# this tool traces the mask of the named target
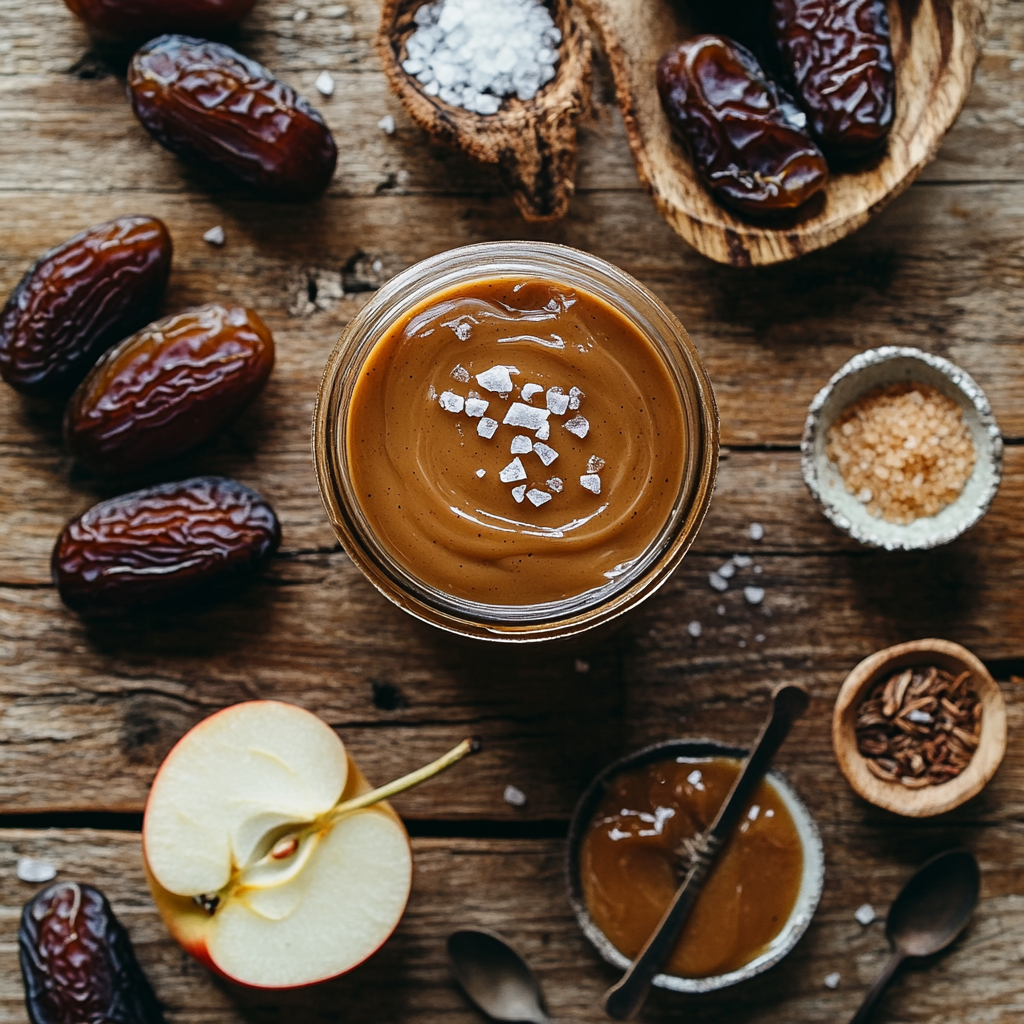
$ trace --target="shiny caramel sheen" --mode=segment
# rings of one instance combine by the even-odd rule
[[[393,559],[421,582],[460,599],[496,605],[519,606],[553,602],[609,585],[621,568],[647,552],[666,525],[681,488],[685,444],[683,408],[672,374],[650,340],[633,324],[599,297],[546,280],[490,277],[435,294],[400,319],[380,338],[365,360],[351,398],[345,437],[352,489],[371,530]],[[501,424],[491,440],[478,435],[479,417],[444,411],[438,397],[449,391],[465,399],[472,390],[489,403],[486,415],[500,422],[528,383],[584,392],[579,408],[551,418],[548,444],[559,456],[547,467],[533,451],[518,455],[529,478],[518,483],[552,494],[546,504],[517,503],[498,473],[516,457],[509,446],[516,435],[536,439],[532,430]],[[515,366],[512,391],[505,399],[479,385],[475,376],[497,365]],[[579,483],[593,455],[604,461],[599,496]],[[582,440],[564,428],[576,414],[586,417],[590,430]],[[528,404],[545,409],[545,392],[538,392]],[[559,494],[546,482],[555,476],[564,483]]]
[[[581,843],[579,871],[585,903],[594,922],[621,953],[633,960],[658,925],[688,867],[686,847],[710,826],[737,776],[741,762],[729,758],[668,759],[625,771],[612,779]],[[713,868],[663,972],[686,978],[710,977],[737,970],[763,953],[785,925],[795,905],[803,875],[803,849],[793,818],[770,782],[762,780],[737,829]]]

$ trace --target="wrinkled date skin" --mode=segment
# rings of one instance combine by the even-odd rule
[[[69,523],[56,541],[51,563],[54,580],[64,603],[77,611],[105,611],[170,601],[256,570],[280,543],[280,525],[272,508],[258,493],[233,480],[217,477],[200,477],[156,486],[102,502]]]
[[[19,932],[20,960],[31,1024],[163,1024],[164,1019],[155,995],[136,960],[128,935],[114,914],[104,895],[90,885],[62,881],[40,892],[24,907]]]
[[[893,122],[895,83],[888,17],[884,0],[772,0],[772,25],[784,62],[810,118],[810,130],[828,152],[847,157],[856,157],[877,148],[884,140]]]
[[[222,32],[238,23],[251,9],[256,0],[134,0],[65,0],[67,7],[82,20],[91,31],[101,38],[120,39],[142,41],[169,32],[184,32],[204,35]]]
[[[165,225],[155,217],[129,216],[94,226],[45,253],[24,275],[0,313],[0,374],[12,386],[29,397],[65,398],[87,373],[101,353],[154,318],[167,283],[172,259],[172,241]]]
[[[254,311],[235,305],[207,304],[158,320],[106,352],[72,396],[65,411],[64,434],[69,451],[87,468],[104,475],[130,472],[185,452],[218,432],[254,398],[266,382],[274,363],[274,342],[270,331]]]
[[[764,74],[753,55],[741,45],[719,36],[701,35],[674,46],[662,57],[657,70],[657,83],[662,106],[677,137],[691,153],[698,172],[719,200],[747,215],[761,216],[781,214],[799,207],[824,186],[829,175],[825,158],[801,125],[807,119]]]
[[[144,45],[132,58],[128,73],[128,93],[133,109],[144,126],[160,144],[183,158],[209,162],[262,192],[278,198],[307,198],[321,193],[332,179],[337,157],[335,141],[320,115],[289,87],[274,78],[268,70],[225,45],[178,35],[164,35]]]

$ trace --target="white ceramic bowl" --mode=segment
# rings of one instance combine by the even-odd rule
[[[708,993],[752,978],[775,964],[791,951],[807,929],[820,900],[824,882],[824,849],[818,829],[808,810],[785,780],[773,770],[765,775],[791,815],[802,845],[804,859],[801,885],[792,911],[784,926],[762,954],[739,969],[723,974],[698,979],[660,973],[653,978],[654,987],[685,993]],[[577,804],[570,825],[567,849],[566,872],[569,899],[581,929],[605,961],[622,970],[628,968],[631,961],[617,949],[591,918],[584,899],[579,869],[579,855],[584,836],[610,781],[624,770],[676,757],[695,758],[720,757],[744,759],[750,751],[703,739],[682,739],[662,742],[635,752],[605,768],[591,783]]]
[[[1000,484],[1003,442],[985,394],[971,376],[950,361],[915,348],[888,346],[862,352],[848,361],[816,396],[809,407],[801,447],[803,477],[827,519],[861,543],[890,550],[926,549],[948,543],[978,522],[987,510]],[[978,453],[974,471],[957,499],[934,516],[922,517],[905,526],[871,515],[855,495],[848,493],[837,466],[827,457],[828,429],[847,407],[872,388],[910,380],[932,387],[959,404]]]

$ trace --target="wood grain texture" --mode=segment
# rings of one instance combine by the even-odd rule
[[[857,229],[909,186],[937,151],[966,98],[983,43],[989,0],[962,0],[906,4],[893,0],[888,5],[896,83],[895,115],[884,154],[844,173],[833,170],[824,189],[783,222],[768,226],[729,211],[714,199],[681,146],[673,137],[655,88],[655,69],[662,55],[675,43],[706,30],[691,15],[688,8],[635,0],[585,0],[584,4],[609,59],[629,141],[639,173],[663,216],[677,233],[707,257],[738,267],[766,265],[792,259],[834,243]]]

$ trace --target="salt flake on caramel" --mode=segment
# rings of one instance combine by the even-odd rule
[[[527,474],[521,460],[517,456],[503,469],[499,472],[499,477],[503,483],[511,483],[527,479]]]
[[[511,375],[512,371],[518,374],[517,368],[499,364],[477,375],[476,379],[481,386],[487,390],[504,395],[511,393],[513,386]]]
[[[465,400],[460,396],[450,391],[444,391],[439,398],[439,402],[441,406],[445,411],[458,414],[463,411],[465,404]]]

